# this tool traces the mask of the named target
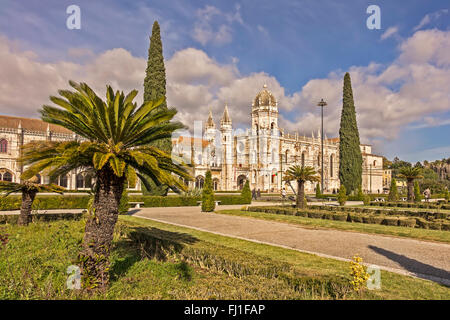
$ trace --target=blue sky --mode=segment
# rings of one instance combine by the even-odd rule
[[[67,62],[83,65],[108,50],[123,48],[134,57],[146,59],[152,23],[156,18],[161,24],[165,58],[169,60],[177,53],[189,48],[194,48],[204,53],[221,67],[235,68],[236,78],[243,78],[252,74],[263,74],[275,79],[290,101],[295,101],[295,95],[305,93],[304,86],[314,79],[330,79],[330,72],[338,75],[353,68],[366,68],[372,63],[380,64],[381,70],[373,75],[379,75],[398,59],[401,53],[400,46],[420,30],[437,30],[447,33],[450,28],[449,1],[443,1],[301,1],[162,1],[117,1],[52,0],[46,1],[30,0],[24,1],[0,0],[0,33],[21,52],[33,52],[34,61],[44,64]],[[375,143],[377,151],[391,158],[397,155],[411,161],[424,160],[417,157],[426,157],[430,160],[450,156],[449,148],[450,124],[442,124],[425,127],[421,118],[417,116],[407,123],[399,123],[399,128],[389,136],[377,137],[376,133],[367,133],[367,140]],[[301,118],[308,114],[301,99],[290,107],[280,110],[290,128],[302,124]],[[376,3],[381,9],[381,30],[369,30],[366,26],[366,7]],[[76,3],[81,9],[81,30],[69,30],[65,27],[67,18],[66,7]],[[443,120],[450,119],[450,110],[436,109],[422,115]],[[90,54],[76,56],[69,53],[72,48],[86,49]],[[384,85],[395,92],[402,85],[394,82]],[[396,28],[392,36],[382,40],[382,35],[390,28]],[[435,63],[447,73],[449,65]],[[327,132],[331,136],[336,135],[336,125],[333,130]],[[428,14],[429,20],[423,20]],[[424,25],[417,28],[422,21]]]

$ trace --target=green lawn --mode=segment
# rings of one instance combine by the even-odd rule
[[[331,299],[336,297],[348,299],[360,298],[367,299],[450,299],[450,289],[435,283],[382,271],[382,290],[362,292],[362,297],[350,291],[348,285],[350,268],[348,263],[290,250],[217,235],[128,216],[121,216],[115,232],[114,246],[111,253],[111,287],[104,293],[89,294],[78,290],[66,290],[67,267],[76,262],[83,234],[84,221],[72,221],[36,222],[27,227],[20,227],[13,225],[0,225],[0,235],[8,234],[9,242],[5,245],[0,245],[0,299],[198,299]]]
[[[323,219],[317,219],[305,217],[277,214],[260,212],[256,212],[236,210],[219,210],[217,214],[224,214],[249,217],[260,219],[282,222],[300,225],[307,228],[322,228],[342,230],[366,233],[388,235],[393,236],[413,238],[417,239],[435,241],[450,243],[450,231],[445,231],[424,229],[381,225],[375,224],[355,223],[343,221],[338,221]]]

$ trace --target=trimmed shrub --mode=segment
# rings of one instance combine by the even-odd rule
[[[241,195],[242,201],[245,201],[245,204],[251,204],[252,196],[252,195],[249,184],[249,180],[247,179],[242,190]]]
[[[368,221],[369,224],[382,224],[383,220],[384,220],[384,216],[382,216],[370,215]]]
[[[329,220],[333,220],[333,213],[329,212],[326,212],[324,213],[322,218],[325,219]]]
[[[298,211],[294,214],[297,216],[306,217],[308,217],[308,213],[303,211]]]
[[[416,223],[419,228],[429,229],[430,224],[431,223],[426,220],[422,218],[416,218]]]
[[[332,215],[333,220],[340,221],[347,221],[348,215],[346,214],[340,214],[336,213]]]
[[[324,214],[323,212],[316,212],[312,211],[307,213],[309,218],[314,218],[319,219],[323,218]]]
[[[441,223],[439,222],[429,222],[429,229],[436,230],[441,230]]]
[[[83,215],[83,213],[40,213],[38,214],[34,213],[31,215],[32,221],[32,222],[43,221],[67,220],[76,220],[80,219]],[[17,224],[18,219],[19,215],[10,215],[0,214],[0,224]]]
[[[412,218],[402,218],[398,220],[399,226],[408,227],[415,227],[416,223],[416,219]]]
[[[202,192],[202,201],[201,208],[202,212],[210,212],[214,211],[215,207],[214,191],[213,190],[211,172],[209,169],[206,173],[205,180]]]
[[[347,193],[345,186],[342,184],[340,187],[338,195],[337,200],[340,206],[344,206],[347,200],[347,196],[346,191]]]
[[[382,222],[382,224],[389,226],[398,226],[398,221],[400,220],[396,217],[385,217]]]
[[[442,230],[446,231],[450,231],[450,222],[443,222],[441,226]]]
[[[129,202],[129,198],[127,188],[125,187],[120,200],[119,207],[119,214],[127,214],[130,207]]]
[[[350,216],[351,222],[363,223],[363,218],[364,216],[358,214],[352,213],[350,213],[349,216]]]

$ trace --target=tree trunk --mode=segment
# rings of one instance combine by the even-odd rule
[[[300,180],[297,180],[298,189],[297,192],[297,196],[296,207],[299,208],[303,209],[305,206],[304,197],[305,199],[304,185],[304,181]]]
[[[102,289],[106,289],[109,282],[109,257],[110,249],[113,238],[114,228],[118,218],[119,206],[120,201],[124,188],[125,178],[116,176],[110,167],[107,165],[96,173],[96,187],[94,197],[93,208],[86,223],[83,244],[83,249],[80,255],[80,266],[82,275],[83,287],[90,289],[97,288]]]
[[[414,180],[407,179],[407,200],[410,202],[414,202]]]
[[[24,226],[28,225],[31,221],[31,215],[32,205],[36,195],[36,191],[22,191],[22,200],[19,218],[18,219],[18,225],[22,225]]]

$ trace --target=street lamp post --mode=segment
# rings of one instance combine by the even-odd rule
[[[324,170],[324,166],[323,168],[324,162],[324,149],[323,145],[324,141],[324,135],[323,116],[323,107],[328,105],[327,104],[322,98],[321,101],[316,105],[320,107],[321,107],[321,188],[323,193],[324,191],[324,176],[323,178]]]

